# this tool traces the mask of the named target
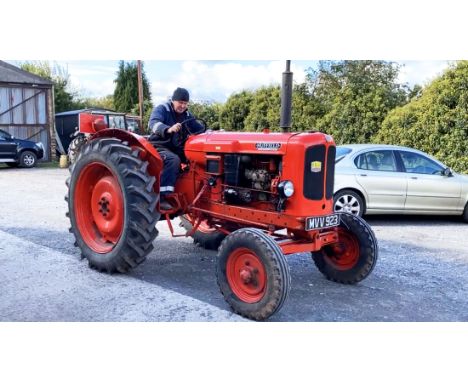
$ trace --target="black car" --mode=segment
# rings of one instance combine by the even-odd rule
[[[15,138],[8,133],[0,129],[0,163],[5,163],[11,167],[21,166],[22,167],[33,167],[37,164],[37,160],[42,158],[44,154],[44,148],[41,142],[37,143],[32,141],[19,139]]]

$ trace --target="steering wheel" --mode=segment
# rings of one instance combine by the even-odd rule
[[[181,124],[185,129],[187,132],[189,136],[196,135],[195,133],[192,133],[186,124],[187,123],[192,121],[197,120],[201,121],[204,128],[204,129],[202,132],[202,133],[206,131],[207,129],[207,125],[205,121],[203,119],[194,117],[191,117],[181,122]]]

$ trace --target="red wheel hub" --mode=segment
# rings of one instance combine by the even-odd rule
[[[94,162],[89,164],[83,169],[78,178],[75,191],[74,206],[77,226],[85,243],[95,252],[104,254],[110,252],[122,235],[124,219],[124,206],[122,190],[115,175],[111,172],[109,168],[103,164]]]
[[[261,300],[265,294],[266,288],[266,272],[263,264],[259,258],[249,249],[245,248],[238,248],[232,252],[229,256],[226,267],[227,280],[232,290],[239,299],[247,303],[255,303]]]
[[[348,231],[342,228],[338,228],[339,242],[326,247],[325,248],[326,256],[324,256],[325,260],[331,264],[336,269],[344,271],[352,269],[358,262],[360,255],[360,250],[359,243],[355,235]]]

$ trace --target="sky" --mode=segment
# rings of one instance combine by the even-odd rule
[[[143,62],[146,75],[149,80],[153,103],[158,103],[167,100],[176,87],[186,87],[190,92],[191,98],[197,101],[224,102],[233,93],[246,89],[253,90],[262,86],[281,83],[282,73],[285,69],[285,61],[273,61],[263,60],[259,61],[239,60],[157,60],[147,60]],[[58,60],[50,62],[64,68],[69,73],[71,86],[85,97],[101,97],[113,93],[115,85],[114,81],[118,67],[118,60]],[[403,83],[424,85],[429,82],[448,66],[449,60],[420,60],[418,61],[398,61],[402,66],[400,72],[399,81]],[[298,83],[304,82],[307,69],[316,67],[318,61],[292,60],[291,65],[294,81]],[[21,61],[10,62],[18,65]]]

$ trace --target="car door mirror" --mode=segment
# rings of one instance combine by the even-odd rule
[[[448,177],[452,176],[453,174],[452,170],[448,167],[446,168],[442,171],[442,175]]]

